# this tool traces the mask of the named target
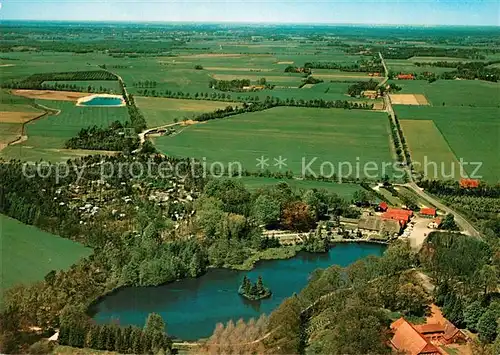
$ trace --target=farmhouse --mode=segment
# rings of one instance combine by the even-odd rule
[[[414,80],[415,78],[413,74],[398,74],[397,77],[398,80]]]
[[[374,99],[378,98],[378,91],[376,90],[366,90],[362,92],[362,96],[363,96],[370,99]]]
[[[422,217],[435,217],[437,214],[436,209],[432,208],[422,208],[419,213]]]
[[[376,209],[379,211],[384,212],[386,212],[388,208],[388,204],[384,201],[382,202],[378,205]]]
[[[388,208],[386,212],[382,214],[382,218],[385,219],[396,220],[404,227],[410,220],[413,215],[413,211],[409,210],[402,209]]]
[[[460,182],[460,187],[465,188],[477,188],[479,185],[479,180],[473,179],[461,179]]]
[[[441,223],[441,218],[437,218],[433,220],[433,221],[428,224],[428,228],[435,229],[437,229]]]
[[[391,347],[396,351],[412,355],[425,355],[443,354],[440,350],[421,334],[416,330],[414,326],[403,318],[400,318],[391,324],[391,328],[394,332],[394,335],[390,342]]]
[[[401,225],[395,220],[383,219],[378,216],[366,216],[368,217],[361,218],[358,223],[358,229],[373,232],[378,232],[384,234],[390,235],[391,236],[396,234],[400,234],[401,230]]]

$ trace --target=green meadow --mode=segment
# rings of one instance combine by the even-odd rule
[[[432,83],[422,80],[393,80],[392,82],[402,87],[401,94],[424,94],[432,106],[441,106],[445,107],[449,106],[462,107],[500,107],[499,101],[500,83],[496,83],[476,80],[438,80]],[[397,111],[398,106],[395,106]]]
[[[21,283],[27,284],[35,281],[42,280],[46,274],[52,270],[59,270],[68,268],[82,258],[90,255],[92,250],[78,243],[72,241],[40,230],[32,226],[27,225],[9,217],[0,214],[0,235],[1,239],[0,248],[0,254],[2,258],[0,273],[1,274],[0,295],[8,288],[16,284]]]
[[[174,120],[182,121],[184,119],[192,119],[202,113],[212,112],[218,109],[223,109],[229,106],[236,106],[239,104],[232,102],[227,102],[203,100],[193,100],[177,99],[163,98],[141,97],[136,97],[135,100],[137,105],[145,117],[148,127],[155,127],[171,123],[174,123]]]
[[[495,182],[499,181],[500,167],[498,159],[498,153],[500,149],[498,137],[500,130],[499,109],[492,107],[440,107],[418,106],[401,106],[396,106],[396,112],[400,120],[432,120],[451,151],[458,160],[462,159],[467,162],[481,162],[482,166],[478,174],[482,175],[484,180]],[[414,154],[418,155],[437,156],[451,156],[443,143],[438,145],[443,148],[435,149],[437,142],[433,144],[419,144]],[[403,123],[404,135],[408,135],[410,150],[414,140],[427,141],[428,137],[419,135],[412,132],[415,128]],[[473,173],[474,166],[464,166],[465,171],[469,174]],[[438,142],[442,142],[435,130],[433,135]]]
[[[288,184],[293,189],[297,191],[302,190],[316,189],[320,190],[323,189],[336,194],[343,198],[350,200],[353,198],[353,194],[357,191],[364,190],[359,184],[340,183],[308,180],[286,179],[280,179],[261,177],[241,177],[240,179],[243,183],[251,192],[267,186],[273,186],[279,183],[284,182]]]
[[[369,161],[379,163],[392,161],[387,114],[373,111],[357,110],[279,107],[268,110],[244,114],[224,119],[210,121],[189,126],[176,136],[160,137],[154,140],[157,147],[162,152],[176,156],[204,159],[208,162],[220,162],[226,164],[233,162],[239,162],[243,168],[252,171],[259,171],[257,158],[265,157],[269,159],[267,168],[271,171],[280,171],[275,159],[286,159],[286,166],[281,166],[281,171],[291,170],[294,174],[302,174],[302,164],[306,166],[312,161],[311,170],[320,175],[320,167],[323,162],[323,175],[331,174],[330,162],[334,167],[334,172],[338,172],[338,163],[346,162],[353,166],[352,176],[356,176],[355,165],[359,160],[360,165]],[[343,174],[348,176],[348,168],[343,168]]]

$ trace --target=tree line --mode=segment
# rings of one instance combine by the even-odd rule
[[[362,59],[361,61],[350,64],[346,64],[333,62],[308,62],[304,64],[304,68],[311,69],[329,69],[338,70],[346,72],[377,72],[381,73],[384,72],[384,68],[378,55],[375,55],[369,60]]]

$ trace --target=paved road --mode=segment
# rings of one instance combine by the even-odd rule
[[[426,200],[439,209],[449,214],[453,214],[456,222],[464,233],[476,237],[480,238],[480,234],[470,222],[454,210],[442,203],[419,188],[414,179],[407,157],[406,151],[403,155],[404,168],[409,179],[409,183],[402,185],[409,188],[421,197]],[[390,115],[395,127],[396,125],[396,118],[389,95],[387,93],[384,97],[386,112]],[[381,53],[379,52],[383,67],[384,67],[386,79],[388,79],[388,70],[384,59]],[[402,140],[398,131],[397,133],[399,141],[402,142]]]

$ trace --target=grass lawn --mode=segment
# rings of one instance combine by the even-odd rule
[[[72,241],[40,230],[32,226],[27,225],[9,217],[0,214],[0,234],[1,238],[0,249],[0,254],[2,255],[1,270],[1,280],[0,289],[2,292],[17,283],[27,283],[42,280],[47,273],[53,270],[67,269],[81,258],[91,254],[92,250],[78,243]]]
[[[252,191],[268,186],[273,186],[281,182],[285,182],[295,190],[301,189],[305,190],[312,189],[323,189],[336,194],[345,199],[352,200],[354,192],[364,189],[359,185],[355,184],[343,183],[342,184],[329,182],[305,180],[298,180],[278,179],[262,177],[242,177],[241,180],[248,189]]]
[[[458,161],[445,139],[432,120],[400,120],[404,135],[411,153],[412,161],[422,166],[416,170],[423,173],[428,179],[446,179],[448,174],[451,174],[454,165],[456,170],[459,165]],[[459,179],[460,175],[454,174],[453,179]],[[436,169],[432,163],[437,163]]]
[[[457,159],[463,158],[464,162],[479,162],[483,164],[476,174],[482,176],[481,179],[492,182],[498,182],[499,178],[500,166],[498,159],[499,146],[498,133],[500,129],[500,121],[498,117],[498,109],[491,107],[439,107],[417,106],[396,106],[396,113],[401,120],[432,120],[446,142]],[[436,152],[421,145],[419,154],[425,154],[432,158]],[[473,174],[476,165],[465,165],[464,169],[469,174]]]
[[[36,100],[41,104],[51,108],[61,110],[58,115],[48,116],[25,125],[25,134],[29,137],[26,141],[22,143],[7,147],[1,151],[0,156],[6,159],[17,159],[35,161],[41,158],[50,161],[64,161],[70,158],[82,155],[81,151],[75,150],[63,150],[65,141],[77,134],[83,128],[95,125],[103,127],[107,126],[112,122],[117,120],[123,122],[128,120],[127,107],[78,107],[72,102],[62,101]]]
[[[144,115],[147,121],[148,127],[156,127],[165,124],[173,123],[175,118],[181,122],[184,118],[191,119],[202,113],[215,111],[217,109],[223,109],[229,106],[235,106],[238,104],[233,102],[225,102],[205,100],[193,100],[177,99],[163,98],[141,97],[135,97],[136,104]]]
[[[175,136],[156,138],[155,143],[159,151],[176,156],[205,158],[207,162],[220,162],[227,168],[229,162],[239,162],[243,168],[252,171],[259,171],[256,159],[262,156],[269,159],[267,168],[272,171],[279,171],[275,159],[286,159],[286,167],[282,165],[281,171],[289,170],[298,175],[302,175],[302,166],[308,166],[316,174],[321,174],[320,167],[323,163],[323,176],[332,174],[330,162],[336,174],[340,162],[347,162],[342,170],[344,175],[356,176],[356,162],[362,167],[365,162],[372,161],[376,163],[392,162],[387,114],[373,111],[357,110],[279,107],[269,110],[239,115],[224,119],[211,121],[190,126]],[[353,172],[349,175],[347,164],[352,166]],[[304,173],[312,173],[308,169]],[[360,176],[366,175],[361,172]]]

